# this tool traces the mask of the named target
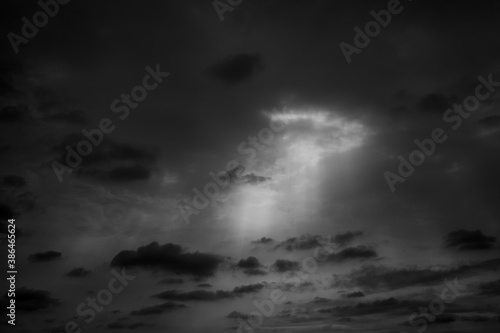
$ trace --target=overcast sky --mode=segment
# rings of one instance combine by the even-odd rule
[[[12,332],[67,332],[67,322],[74,322],[82,332],[247,332],[317,332],[498,332],[499,316],[499,217],[500,67],[499,2],[409,1],[277,1],[73,1],[48,8],[52,15],[34,31],[24,27],[42,7],[35,1],[5,1],[1,19],[2,33],[0,93],[0,211],[3,227],[9,218],[16,218],[16,327],[2,319],[2,327]],[[92,311],[87,302],[123,273],[133,276],[101,311]],[[430,308],[448,283],[463,286],[435,317],[423,316],[418,308]],[[267,314],[255,304],[268,304],[276,291],[282,292]],[[386,25],[366,34],[365,25],[376,18]],[[84,302],[87,316],[76,309]]]

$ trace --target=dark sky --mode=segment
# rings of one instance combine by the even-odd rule
[[[24,27],[42,9],[36,1],[4,1],[0,22],[4,36],[0,53],[0,209],[2,227],[16,217],[17,305],[16,327],[1,322],[9,332],[63,332],[67,322],[74,321],[82,331],[191,332],[237,332],[242,323],[254,323],[253,331],[298,332],[413,332],[424,329],[434,332],[498,332],[499,315],[499,229],[500,47],[499,1],[400,1],[291,1],[238,0],[226,1],[72,1],[62,5],[34,32]],[[136,277],[89,321],[75,309],[88,298],[97,296],[122,269]],[[465,289],[434,318],[410,315],[429,305],[455,278]],[[287,303],[275,304],[269,317],[254,304],[268,301],[274,292],[282,291]],[[365,33],[374,12],[387,19],[388,8],[394,11],[379,30]],[[256,323],[255,310],[264,314],[262,323]],[[346,60],[345,45],[353,51]],[[307,262],[316,268],[307,272]]]

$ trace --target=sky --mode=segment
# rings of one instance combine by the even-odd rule
[[[15,219],[15,298],[9,295],[10,284],[2,284],[2,307],[15,299],[15,325],[2,313],[2,332],[168,332],[497,332],[500,319],[499,236],[498,178],[500,125],[500,43],[497,1],[325,1],[202,0],[172,1],[7,1],[0,15],[3,35],[0,57],[0,200],[2,256],[7,267],[9,219]]]

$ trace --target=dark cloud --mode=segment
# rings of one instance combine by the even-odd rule
[[[500,295],[500,280],[495,280],[497,281],[493,281],[479,284],[479,288],[480,294],[485,295]]]
[[[262,238],[251,242],[254,244],[268,244],[273,242],[275,241],[271,238],[266,237],[262,237]]]
[[[500,266],[500,259],[496,259],[468,265],[452,266],[440,269],[411,267],[403,268],[393,268],[385,266],[380,266],[368,265],[344,275],[335,275],[333,286],[340,286],[373,290],[391,290],[420,285],[432,285],[440,283],[445,279],[453,279],[453,278],[477,273],[483,271],[496,271]]]
[[[162,284],[183,284],[184,282],[185,281],[181,278],[166,278],[161,280],[157,283]]]
[[[318,310],[322,313],[330,313],[335,316],[342,317],[347,317],[361,316],[380,313],[404,314],[409,312],[410,314],[412,309],[421,304],[405,300],[403,301],[391,297],[386,299],[376,300],[372,302],[358,303],[356,305],[344,306],[338,306],[331,308]]]
[[[160,298],[165,300],[176,301],[217,301],[217,300],[233,298],[248,293],[256,293],[264,288],[264,284],[250,284],[236,287],[231,291],[227,291],[219,290],[215,291],[197,290],[186,292],[180,292],[176,290],[170,290],[154,295],[154,297]]]
[[[260,176],[252,173],[251,173],[250,174],[246,174],[241,177],[243,179],[244,183],[252,184],[253,185],[265,182],[272,179],[269,177]]]
[[[238,319],[238,318],[247,320],[248,318],[249,320],[250,315],[237,311],[233,311],[227,315],[226,318],[233,319]]]
[[[3,107],[0,111],[0,123],[8,123],[21,122],[26,121],[29,117],[28,109],[26,105],[21,105],[19,106],[7,106]]]
[[[440,114],[444,113],[447,109],[452,107],[453,99],[441,93],[432,93],[423,97],[418,103],[418,107],[424,111],[434,113]]]
[[[8,219],[16,218],[19,214],[11,205],[3,203],[0,203],[0,217],[3,221],[1,222],[3,222]]]
[[[369,259],[377,257],[377,252],[374,250],[365,246],[359,246],[355,247],[350,247],[343,250],[339,252],[335,253],[329,255],[327,260],[333,262],[342,262],[347,260],[360,259]]]
[[[3,177],[3,183],[4,185],[16,188],[18,188],[22,187],[26,185],[26,182],[24,178],[20,176],[14,175],[8,175]]]
[[[485,250],[492,249],[494,246],[497,238],[484,235],[480,230],[472,231],[461,229],[449,233],[445,238],[445,242],[447,247],[457,248],[460,250]]]
[[[158,158],[157,153],[150,148],[133,146],[125,143],[118,143],[107,138],[98,146],[93,146],[92,152],[87,156],[83,157],[80,165],[74,173],[81,177],[85,177],[103,181],[118,182],[125,182],[145,180],[151,178],[152,168]],[[76,152],[76,147],[79,142],[88,139],[80,133],[74,133],[64,137],[61,142],[53,147],[53,151],[56,156],[55,160],[61,164],[66,165],[66,157],[68,153],[67,146],[72,147]]]
[[[56,251],[48,250],[50,251],[36,253],[29,256],[28,260],[32,262],[45,262],[60,259],[61,257],[61,253]]]
[[[131,314],[137,316],[138,316],[167,313],[176,310],[184,308],[186,308],[186,306],[182,304],[178,304],[173,302],[167,301],[167,302],[149,307],[143,308],[139,310],[132,311]]]
[[[207,283],[199,283],[197,286],[201,288],[211,288],[212,286],[211,284]]]
[[[64,111],[52,113],[53,114],[43,116],[42,120],[48,122],[76,125],[83,125],[87,123],[87,119],[84,112],[80,110],[64,110]]]
[[[486,127],[498,127],[496,126],[500,125],[500,115],[494,115],[492,116],[484,117],[478,121],[479,124]]]
[[[148,168],[141,165],[133,165],[135,166],[118,167],[112,169],[103,175],[102,174],[101,178],[113,181],[122,182],[126,182],[140,180],[146,180],[150,178],[151,174],[151,170]]]
[[[357,298],[364,297],[365,295],[364,293],[360,291],[355,291],[357,292],[353,292],[345,294],[344,296],[348,298]]]
[[[299,269],[300,268],[300,264],[299,262],[283,259],[278,259],[272,266],[273,269],[279,272],[295,271]]]
[[[332,242],[337,244],[340,246],[344,246],[350,243],[355,239],[363,235],[363,231],[349,231],[347,232],[335,235],[331,240]]]
[[[229,84],[236,84],[244,81],[250,78],[255,73],[263,69],[264,67],[260,55],[241,54],[229,56],[225,59],[213,65],[209,70],[210,76]]]
[[[249,268],[251,269],[245,269],[243,272],[248,275],[267,275],[267,272],[261,269],[253,268]]]
[[[300,237],[296,237],[290,238],[278,244],[275,248],[284,247],[287,251],[298,250],[306,250],[314,248],[321,246],[321,240],[324,239],[320,236],[314,236],[305,234],[307,235],[301,235]]]
[[[247,268],[245,269],[252,268],[257,268],[261,267],[261,265],[258,259],[252,256],[251,256],[246,259],[241,259],[236,265],[237,267],[242,268]]]
[[[21,287],[16,290],[16,295],[15,299],[16,303],[16,309],[21,311],[32,312],[41,310],[56,306],[60,304],[59,300],[51,297],[50,292],[42,290],[31,289],[23,287]],[[4,300],[7,299],[7,292],[4,296]]]
[[[346,245],[350,243],[355,239],[364,233],[360,231],[349,231],[344,233],[338,234],[334,236],[322,236],[305,234],[298,237],[293,237],[286,240],[276,245],[275,249],[276,248],[284,247],[287,251],[300,250],[307,250],[319,247],[323,247],[329,245],[336,247],[341,247]]]
[[[122,267],[138,267],[147,269],[173,271],[175,273],[189,274],[200,277],[213,276],[217,268],[222,261],[220,257],[215,255],[197,252],[193,253],[188,253],[183,250],[181,246],[171,243],[160,246],[156,241],[146,246],[140,247],[135,251],[132,250],[122,251],[112,259],[111,266]]]
[[[83,267],[75,267],[65,274],[70,277],[84,277],[88,276],[91,272],[90,270],[87,270]]]

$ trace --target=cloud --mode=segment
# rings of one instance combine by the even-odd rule
[[[432,113],[436,113],[439,114],[443,113],[448,109],[452,107],[453,99],[441,93],[432,93],[425,96],[419,101],[417,106],[424,111]]]
[[[181,246],[169,243],[160,246],[156,241],[146,246],[140,247],[135,251],[132,250],[122,251],[112,259],[111,266],[120,267],[138,267],[147,269],[172,271],[178,273],[189,274],[201,277],[213,276],[217,268],[222,261],[220,257],[215,255],[197,252],[193,253],[184,252]]]
[[[4,185],[16,188],[20,188],[26,185],[26,182],[24,178],[20,176],[14,175],[8,175],[3,177],[3,183]]]
[[[255,293],[263,289],[265,285],[258,283],[260,284],[253,284],[236,287],[231,291],[227,291],[219,290],[215,291],[197,290],[186,292],[180,292],[176,290],[170,290],[154,295],[154,297],[172,301],[215,301],[223,299],[228,299],[248,293]]]
[[[496,280],[496,281],[487,282],[485,283],[481,283],[479,286],[480,294],[483,295],[500,295],[500,280]]]
[[[239,55],[229,56],[225,59],[215,64],[209,68],[209,75],[226,83],[231,84],[236,84],[244,81],[250,78],[255,73],[263,69],[264,67],[260,55],[238,54]]]
[[[500,259],[495,259],[473,264],[447,267],[441,269],[412,267],[398,268],[394,268],[381,265],[377,266],[373,265],[368,265],[344,275],[335,275],[333,285],[334,286],[352,287],[373,290],[392,290],[419,285],[432,285],[442,283],[443,279],[448,279],[475,273],[478,271],[493,271],[498,270],[500,263]]]
[[[90,270],[87,270],[82,267],[75,267],[65,274],[70,277],[84,277],[88,276],[91,272]]]
[[[338,247],[342,247],[350,243],[355,239],[364,233],[360,231],[348,231],[348,232],[326,237],[322,236],[305,234],[298,237],[289,238],[282,242],[277,244],[275,248],[284,247],[287,251],[300,250],[307,250],[328,245]]]
[[[261,267],[261,265],[258,259],[252,256],[251,256],[246,259],[241,259],[236,265],[237,267],[242,268],[257,268]]]
[[[171,312],[179,309],[186,308],[186,306],[182,304],[179,304],[172,302],[169,301],[161,304],[143,308],[139,310],[132,311],[131,314],[137,316],[150,315],[155,314],[159,314]]]
[[[23,122],[27,120],[29,115],[27,106],[23,105],[19,105],[21,106],[7,106],[3,107],[0,111],[0,123],[8,123]]]
[[[50,296],[50,292],[42,290],[31,289],[23,287],[21,287],[16,290],[16,295],[15,299],[16,303],[16,309],[21,311],[32,312],[40,310],[49,308],[60,304],[59,300]],[[4,300],[7,299],[7,292],[4,296]]]
[[[50,251],[36,253],[29,256],[28,260],[32,262],[46,262],[59,259],[61,258],[61,252],[60,252],[49,250]]]
[[[332,313],[332,315],[342,317],[362,316],[371,314],[382,313],[402,313],[402,314],[406,313],[413,308],[421,304],[418,303],[404,300],[404,302],[392,297],[387,299],[377,300],[372,302],[358,303],[356,305],[348,306],[338,306],[331,308],[318,310],[322,313]]]
[[[248,275],[265,275],[269,274],[265,271],[260,269],[251,268],[249,269],[245,269],[243,272]]]
[[[306,250],[314,248],[321,246],[321,240],[324,239],[320,236],[314,236],[306,234],[298,237],[289,238],[282,242],[278,244],[275,248],[284,247],[287,251],[300,250]]]
[[[344,233],[335,235],[331,240],[332,242],[337,244],[340,246],[344,246],[352,242],[354,239],[359,237],[363,235],[363,231],[349,231]]]
[[[485,235],[479,230],[472,231],[461,229],[449,233],[445,238],[445,242],[447,247],[454,247],[460,250],[486,250],[490,249],[494,247],[496,241],[496,237],[490,237]]]
[[[279,272],[294,271],[298,270],[300,267],[300,263],[295,261],[292,261],[284,259],[278,259],[272,266],[272,268]]]
[[[365,295],[364,293],[360,291],[358,291],[354,292],[348,293],[344,295],[347,298],[357,298],[364,297]]]
[[[275,241],[271,238],[266,237],[262,237],[262,238],[251,242],[251,243],[256,244],[268,244],[273,242]]]
[[[65,110],[58,111],[44,116],[40,119],[46,122],[59,123],[64,124],[79,125],[83,125],[87,123],[87,119],[84,112],[80,110],[69,110],[63,109]]]
[[[159,281],[158,284],[183,284],[184,282],[185,281],[181,278],[166,278]]]
[[[127,166],[114,168],[107,172],[101,175],[100,178],[107,180],[115,181],[120,182],[126,182],[140,180],[146,180],[150,178],[151,174],[151,170],[141,165],[136,165],[132,166]]]
[[[331,262],[342,262],[347,260],[360,259],[369,259],[377,257],[377,252],[374,250],[365,246],[359,246],[355,247],[350,247],[343,250],[339,252],[335,253],[329,255],[327,260]]]

